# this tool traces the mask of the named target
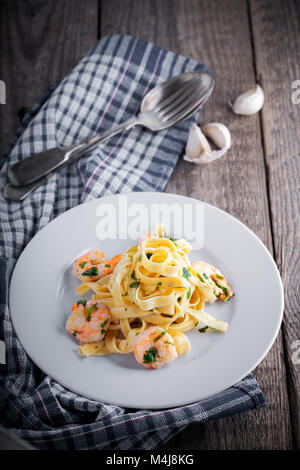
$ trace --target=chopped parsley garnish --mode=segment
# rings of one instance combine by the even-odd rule
[[[87,270],[82,273],[82,276],[88,276],[92,277],[93,276],[97,276],[98,274],[98,270],[96,266],[93,266],[93,267]]]
[[[108,318],[100,325],[101,327],[101,334],[105,334],[106,332],[105,327],[109,321],[109,318]]]
[[[87,300],[80,300],[78,301],[77,302],[77,306],[82,305],[84,308],[86,306]]]
[[[175,346],[175,344],[168,341],[164,341],[164,343],[169,344],[173,346]]]
[[[205,283],[205,282],[202,276],[198,273],[197,274],[197,275],[200,281],[204,283]]]
[[[147,258],[150,259],[153,253],[149,252],[147,253],[146,254]]]
[[[134,281],[136,282],[131,283],[129,287],[134,288],[138,288],[138,287],[140,283],[138,281]]]
[[[206,279],[209,279],[209,276],[205,273],[203,273],[203,277]]]
[[[221,275],[217,273],[215,276],[219,279],[222,280],[224,279],[224,276]]]
[[[200,333],[203,333],[210,327],[206,326],[198,330]]]
[[[191,275],[186,267],[183,267],[183,277],[187,278],[185,279],[188,280]]]
[[[87,308],[86,313],[86,319],[89,321],[91,319],[91,315],[90,315],[93,311],[97,310],[98,306],[98,304],[96,303],[94,304],[90,307]]]
[[[158,282],[157,285],[157,286],[161,286],[162,284],[162,282]]]
[[[191,289],[189,286],[187,293],[187,299],[190,299],[191,295]]]
[[[84,268],[84,267],[87,263],[88,262],[83,262],[79,264],[80,268]]]
[[[174,244],[177,248],[178,244],[176,243],[176,239],[175,239],[171,237],[165,237],[167,238],[174,243]]]
[[[224,302],[226,303],[230,298],[230,290],[228,288],[221,285],[216,281],[213,279],[217,287],[218,287],[223,290],[223,293],[224,291],[226,298],[225,296]]]
[[[142,257],[142,255],[139,256],[139,261],[141,261]]]
[[[230,292],[228,288],[226,287],[224,287],[223,290],[226,296],[224,300],[225,304],[230,298]]]
[[[105,264],[105,268],[106,267],[110,268],[112,266],[109,264]]]
[[[177,299],[178,304],[181,300],[181,297],[179,296]]]
[[[121,295],[124,296],[122,297],[128,296],[128,292],[125,293]]]
[[[223,288],[218,282],[214,280],[215,283],[217,287],[218,287],[223,290]]]
[[[159,357],[157,349],[153,347],[152,347],[147,351],[146,351],[143,357],[143,362],[146,364],[153,363],[157,361],[156,357],[158,356]]]
[[[136,280],[135,271],[133,270],[131,274],[131,278]]]
[[[79,335],[79,332],[75,330],[74,330],[72,334],[75,338],[78,333]]]
[[[166,331],[162,331],[153,341],[153,343],[155,343],[161,339],[166,333]]]

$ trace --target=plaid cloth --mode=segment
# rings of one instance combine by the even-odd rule
[[[26,355],[13,330],[8,309],[9,279],[16,260],[34,234],[60,213],[88,199],[121,192],[155,190],[163,189],[184,146],[191,119],[173,128],[156,134],[138,127],[113,138],[93,150],[86,156],[52,176],[22,203],[7,201],[0,195],[1,220],[0,231],[0,339],[6,342],[6,364],[0,364],[0,405],[1,423],[22,438],[41,449],[155,449],[161,446],[176,433],[184,429],[189,423],[207,421],[263,406],[265,399],[254,377],[250,375],[231,388],[213,397],[190,405],[162,411],[136,411],[108,405],[79,396],[66,389],[44,374]],[[57,145],[68,146],[124,120],[135,114],[145,93],[157,83],[177,74],[205,67],[193,60],[170,52],[130,36],[115,35],[103,38],[61,83],[49,90],[25,117],[5,156],[0,175],[0,186],[5,187],[7,167],[28,156]]]

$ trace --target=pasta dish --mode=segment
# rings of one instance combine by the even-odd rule
[[[78,258],[74,264],[74,274],[82,282],[76,290],[81,299],[74,303],[71,314],[66,323],[67,331],[79,342],[78,353],[83,356],[133,353],[138,363],[147,368],[157,368],[174,360],[179,355],[186,353],[192,348],[186,332],[197,328],[201,333],[214,332],[227,332],[227,323],[216,319],[204,311],[205,304],[221,300],[227,302],[234,294],[226,279],[219,270],[203,261],[190,262],[188,255],[191,250],[190,244],[184,239],[176,240],[165,235],[163,228],[159,225],[155,231],[148,234],[140,240],[138,244],[129,248],[120,255],[115,256],[109,260],[105,259],[104,253],[96,249]],[[92,294],[91,301],[82,298],[88,292]]]

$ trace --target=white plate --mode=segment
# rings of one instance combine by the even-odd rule
[[[158,409],[183,405],[208,397],[229,387],[241,379],[254,369],[267,353],[275,339],[281,324],[283,309],[283,291],[280,276],[271,255],[259,239],[244,225],[232,216],[208,204],[204,204],[204,247],[199,251],[192,252],[191,259],[203,259],[219,267],[230,281],[236,293],[235,297],[225,304],[220,302],[207,306],[206,311],[219,319],[229,321],[229,328],[226,334],[211,333],[203,335],[196,330],[188,333],[192,346],[191,352],[180,357],[169,365],[157,370],[147,370],[137,364],[132,354],[82,358],[77,355],[77,345],[74,339],[65,332],[64,326],[72,304],[79,297],[74,293],[78,282],[71,274],[71,264],[74,259],[89,249],[99,246],[110,258],[134,243],[132,239],[113,239],[100,241],[96,234],[96,227],[99,220],[99,210],[109,203],[119,211],[120,195],[114,195],[91,201],[76,207],[56,218],[37,234],[24,250],[15,267],[10,288],[10,311],[15,330],[26,352],[43,371],[67,388],[81,395],[107,403],[136,408]],[[128,206],[141,202],[149,212],[152,203],[177,204],[177,209],[189,204],[194,208],[199,206],[199,201],[181,196],[162,193],[129,193],[127,197]]]

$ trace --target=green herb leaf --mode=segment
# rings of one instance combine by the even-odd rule
[[[147,351],[146,351],[143,357],[143,362],[146,364],[153,363],[157,361],[156,357],[158,356],[159,357],[157,349],[153,347],[152,347]]]
[[[204,283],[205,283],[205,282],[202,276],[198,273],[197,274],[197,275],[200,281]]]
[[[191,295],[191,289],[189,286],[187,293],[187,299],[190,299]]]
[[[84,308],[86,306],[87,300],[80,300],[78,301],[77,302],[77,306],[82,305]]]
[[[140,283],[138,281],[134,281],[136,282],[131,283],[129,287],[133,288],[137,288],[138,287]]]
[[[131,274],[131,278],[136,280],[135,271],[133,270]]]
[[[181,300],[181,297],[179,296],[177,299],[178,304]]]
[[[91,315],[90,315],[93,311],[97,310],[98,306],[98,304],[96,303],[94,304],[90,307],[87,308],[86,313],[86,319],[89,321],[91,319]]]
[[[98,274],[98,270],[96,266],[93,266],[93,267],[87,270],[82,273],[82,276],[88,276],[92,277],[93,276],[97,276]]]
[[[158,282],[157,285],[157,286],[161,286],[162,284],[162,282]]]
[[[169,344],[173,346],[175,346],[175,344],[168,341],[164,341],[164,343]]]
[[[84,268],[84,267],[87,263],[88,262],[83,262],[79,264],[80,268]]]
[[[112,266],[109,264],[105,264],[105,268],[106,267],[110,268]]]
[[[166,331],[162,331],[153,341],[153,343],[155,343],[161,339],[166,333]]]
[[[166,235],[166,239],[167,238],[174,243],[174,244],[177,248],[178,244],[176,243],[176,239],[175,239],[171,237],[167,237]]]
[[[224,300],[224,304],[225,303],[230,299],[230,290],[226,287],[224,287],[223,290],[226,296]]]
[[[109,318],[108,318],[100,325],[101,327],[101,334],[105,334],[106,332],[105,327],[109,321]]]
[[[220,287],[218,288],[222,289],[226,296],[224,300],[224,302],[227,302],[230,298],[230,290],[228,288],[221,285],[216,281],[214,280],[215,283],[217,287]]]
[[[142,255],[139,256],[139,261],[141,261],[142,257]]]
[[[206,279],[209,279],[209,276],[205,273],[203,273],[203,277]]]
[[[200,333],[203,333],[210,327],[206,326],[198,330]]]
[[[191,275],[186,267],[183,267],[183,277],[186,278],[187,281]]]
[[[222,280],[224,279],[224,276],[221,275],[217,273],[215,276],[219,279]]]

